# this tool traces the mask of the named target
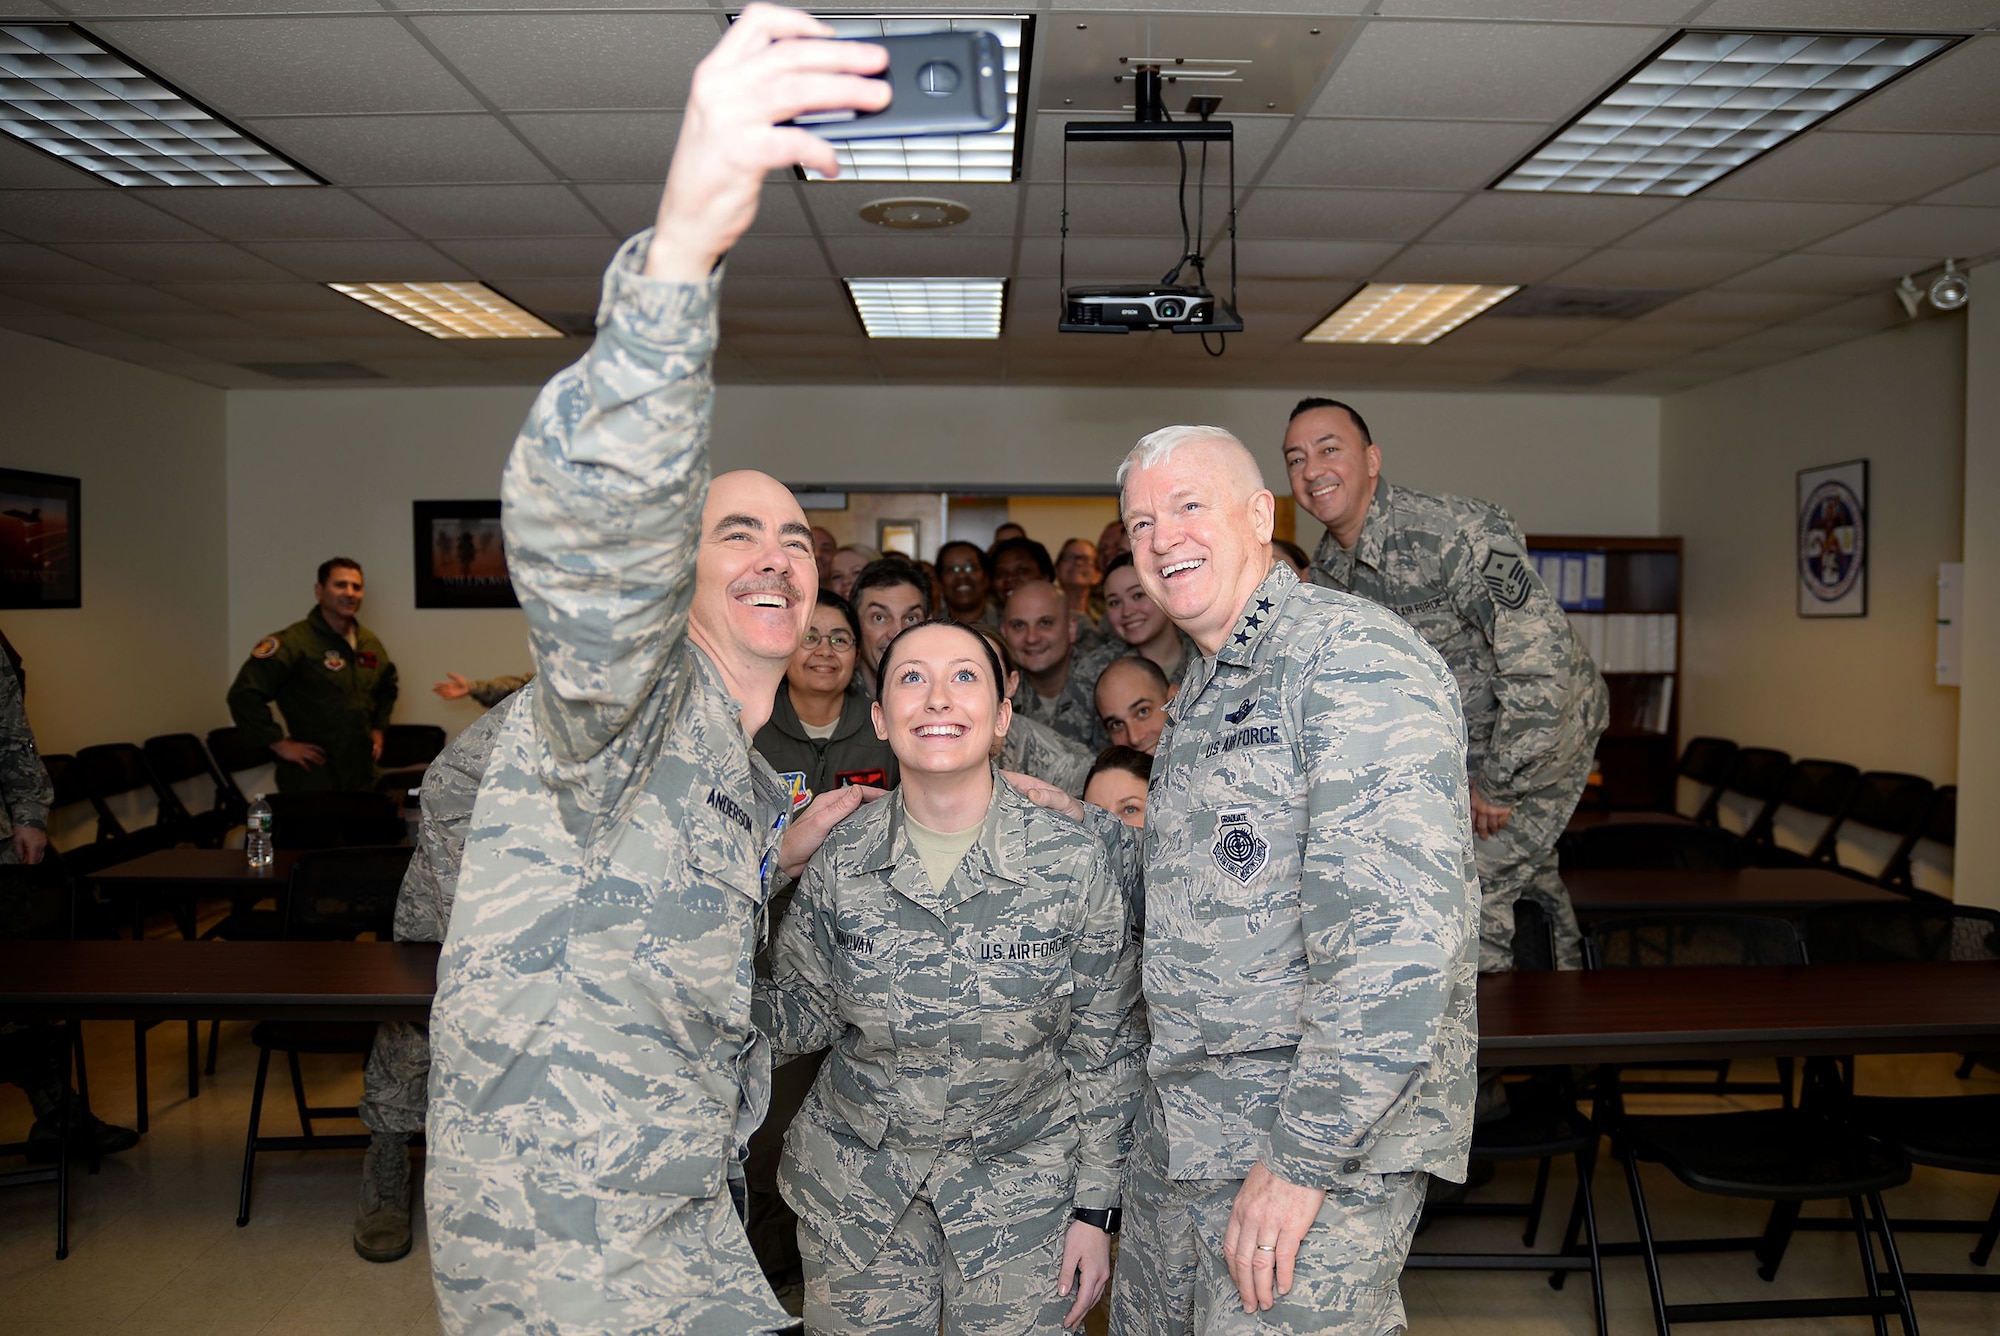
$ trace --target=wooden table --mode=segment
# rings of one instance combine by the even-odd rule
[[[2000,1046],[2000,961],[1906,962],[1768,967],[1692,967],[1591,971],[1523,972],[1483,975],[1479,983],[1479,1058],[1485,1065],[1640,1064],[1666,1060],[1982,1050]]]
[[[1567,834],[1609,825],[1664,824],[1694,824],[1691,820],[1676,813],[1654,810],[1580,809],[1573,813],[1566,826]]]
[[[291,868],[301,855],[297,850],[276,850],[272,865],[262,869],[250,869],[244,851],[170,847],[101,870],[89,876],[104,895],[124,902],[131,913],[135,938],[144,935],[144,917],[153,902],[171,901],[183,938],[194,938],[195,901],[202,895],[277,895],[288,883]]]
[[[1572,870],[1561,874],[1580,920],[1601,919],[1618,915],[1681,912],[1739,912],[1793,917],[1812,909],[1838,905],[1904,904],[1908,897],[1825,868],[1751,868],[1738,870],[1680,871],[1654,870]]]
[[[433,943],[361,942],[78,941],[66,942],[0,943],[0,1016],[33,1019],[62,1018],[160,1020],[178,1018],[425,1021],[434,990],[439,946]]]

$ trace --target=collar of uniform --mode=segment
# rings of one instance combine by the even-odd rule
[[[993,776],[994,790],[975,849],[983,855],[988,871],[1008,881],[1021,882],[1016,870],[1024,865],[1026,850],[1025,824],[1020,813],[1027,800],[1010,788],[995,770]],[[885,801],[889,808],[879,841],[862,856],[858,870],[865,874],[919,865],[914,848],[908,841],[904,827],[908,818],[903,789],[899,787]],[[944,888],[934,888],[941,897]]]
[[[1274,561],[1271,569],[1250,596],[1234,628],[1226,637],[1216,656],[1217,661],[1242,666],[1254,664],[1261,656],[1261,648],[1286,599],[1298,582],[1295,572],[1283,561]]]
[[[308,614],[306,620],[318,634],[345,650],[350,648],[346,637],[335,631],[326,620],[320,607],[316,603]],[[359,645],[366,636],[366,632],[357,619],[354,624],[355,644]]]
[[[853,736],[870,723],[870,700],[850,690],[842,695],[840,712],[835,722],[834,732],[826,741],[841,741]],[[787,736],[802,742],[820,741],[809,736],[785,685],[781,684],[775,696],[773,710],[768,723]]]
[[[1394,490],[1387,479],[1378,476],[1375,493],[1371,499],[1362,530],[1353,551],[1355,561],[1378,571],[1384,559],[1387,538],[1391,531],[1392,525],[1387,513],[1394,503]]]
[[[742,708],[731,692],[719,669],[701,647],[691,638],[684,638],[684,643],[687,647],[704,686],[710,688],[709,698],[721,701],[731,723],[740,729]]]

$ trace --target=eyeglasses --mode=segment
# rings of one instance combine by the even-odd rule
[[[976,563],[957,563],[941,566],[941,574],[963,575],[981,572],[984,568]]]
[[[801,647],[809,651],[815,649],[824,641],[834,652],[845,653],[853,650],[856,645],[856,639],[846,631],[836,631],[825,634],[809,629],[804,634],[801,641]]]

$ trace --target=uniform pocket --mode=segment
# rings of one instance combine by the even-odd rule
[[[1303,1034],[1299,1015],[1306,984],[1304,974],[1295,979],[1258,985],[1229,996],[1210,995],[1197,1000],[1197,1011],[1205,1049],[1211,1055],[1234,1054],[1296,1048]]]
[[[659,1304],[708,1296],[715,1291],[715,1259],[725,1242],[719,1236],[718,1212],[734,1213],[726,1199],[664,1199],[648,1197],[599,1198],[595,1203],[602,1289],[611,1302]]]

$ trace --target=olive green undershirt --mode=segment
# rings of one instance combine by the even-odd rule
[[[927,828],[906,812],[905,816],[907,836],[923,864],[933,891],[942,891],[953,873],[976,841],[984,824],[984,819],[961,831],[941,832]]]

